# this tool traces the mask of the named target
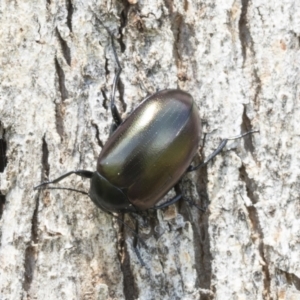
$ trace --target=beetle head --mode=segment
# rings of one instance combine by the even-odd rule
[[[118,212],[135,211],[135,209],[129,201],[124,191],[117,187],[113,185],[96,171],[93,175],[91,179],[90,196],[91,200],[101,209],[105,211],[112,212]]]

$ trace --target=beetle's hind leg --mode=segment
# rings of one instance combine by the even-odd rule
[[[182,199],[191,205],[195,207],[203,212],[207,211],[206,210],[195,203],[195,201],[189,199],[183,196],[181,191],[179,183],[177,183],[174,187],[174,188],[176,195],[172,198],[168,200],[160,205],[154,207],[151,209],[161,209],[169,206],[177,202],[181,199]]]
[[[229,140],[233,140],[241,138],[246,136],[250,134],[258,132],[257,130],[253,130],[237,136],[229,138],[223,139],[219,145],[214,152],[207,157],[204,161],[196,166],[190,166],[187,170],[187,172],[191,172],[201,168],[205,166],[216,156],[221,152],[226,145],[228,141]]]
[[[169,206],[177,202],[181,199],[182,199],[182,195],[179,184],[178,182],[174,187],[174,188],[176,195],[172,198],[161,204],[162,205],[155,206],[152,208],[150,209],[161,209]]]

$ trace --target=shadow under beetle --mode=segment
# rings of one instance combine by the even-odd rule
[[[89,193],[81,192],[88,195],[99,208],[108,213],[119,212],[135,212],[143,210],[164,208],[180,200],[182,196],[179,189],[175,188],[176,196],[160,205],[156,205],[168,191],[175,187],[185,173],[194,171],[204,166],[216,156],[225,146],[228,140],[240,138],[256,131],[251,131],[232,138],[222,140],[217,149],[201,163],[195,167],[190,165],[197,152],[201,135],[201,123],[199,113],[191,95],[178,89],[168,90],[163,90],[149,96],[123,121],[115,104],[115,94],[120,75],[122,69],[120,65],[114,44],[113,36],[111,35],[112,47],[117,66],[117,71],[113,83],[110,106],[113,119],[111,134],[103,148],[98,158],[96,171],[81,170],[71,171],[51,181],[44,182],[33,189],[40,189],[49,184],[57,183],[69,175],[73,174],[92,179]],[[65,188],[68,190],[77,191],[74,189]]]

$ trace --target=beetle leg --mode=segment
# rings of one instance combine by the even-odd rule
[[[132,232],[137,240],[139,240],[144,247],[147,248],[147,246],[143,239],[139,236],[138,231],[139,230],[135,229],[132,228],[123,221],[122,218],[119,217],[108,211],[105,212],[107,213],[112,216],[112,217],[117,219],[121,224]],[[136,221],[137,223],[137,220]]]
[[[138,230],[139,226],[138,228],[138,222],[136,219],[136,224],[135,233],[133,241],[133,247],[138,259],[143,267],[144,265],[145,267],[145,263],[142,258],[140,252],[138,248],[138,243],[139,239],[138,236],[139,238]]]
[[[75,174],[82,177],[87,178],[91,178],[93,174],[93,172],[85,170],[78,170],[74,171],[71,171],[66,173],[55,179],[51,181],[46,181],[42,183],[37,186],[34,187],[34,190],[40,189],[40,188],[49,184],[53,184],[58,182],[69,176],[73,174]]]
[[[181,199],[182,199],[188,203],[190,204],[188,205],[194,206],[199,210],[205,212],[206,210],[196,204],[195,201],[193,201],[183,196],[180,189],[179,184],[176,184],[174,188],[176,193],[176,196],[172,198],[164,203],[158,206],[153,207],[152,209],[159,209],[167,207],[175,203]]]
[[[257,130],[253,130],[234,137],[223,139],[215,151],[206,158],[203,162],[196,166],[190,166],[187,170],[187,172],[191,172],[203,167],[209,163],[213,158],[221,152],[226,145],[228,141],[229,140],[233,140],[241,138],[253,133],[258,132]]]
[[[206,212],[206,209],[202,208],[203,207],[198,206],[194,200],[190,200],[190,199],[184,197],[183,199],[191,206],[194,206],[195,207],[199,210],[203,212]]]
[[[154,207],[151,209],[161,209],[169,206],[175,203],[181,199],[182,198],[182,194],[179,194],[174,197],[170,199],[164,203],[160,205]]]
[[[131,219],[132,218],[135,222],[135,229],[134,231],[131,227],[130,229],[133,233],[134,234],[133,241],[133,248],[135,252],[138,259],[142,266],[145,266],[145,264],[141,256],[138,246],[139,241],[143,246],[143,247],[147,249],[148,247],[143,239],[140,237],[139,232],[139,219],[141,216],[132,212],[130,212]],[[123,223],[124,226],[125,224],[125,222],[121,222]],[[128,225],[125,226],[128,228]]]
[[[113,135],[112,134],[117,128],[118,127],[114,121],[111,125],[110,130],[109,136]]]
[[[182,198],[182,194],[180,190],[179,184],[177,183],[174,187],[175,193],[176,191],[176,196],[175,196],[172,198],[168,200],[160,205],[156,206],[155,206],[151,209],[161,209],[169,206],[175,203],[181,199]]]

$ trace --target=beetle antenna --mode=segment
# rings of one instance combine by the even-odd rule
[[[46,181],[38,185],[33,188],[34,190],[41,189],[41,187],[51,184],[57,183],[67,177],[73,174],[86,178],[92,178],[93,174],[93,172],[86,170],[77,170],[75,171],[70,171],[53,180],[50,181]]]
[[[49,187],[43,188],[39,186],[38,186],[33,189],[44,190],[49,190],[47,189],[56,190],[66,190],[80,193],[85,195],[90,196],[89,193],[86,192],[82,190],[72,189],[74,188],[58,187]],[[110,212],[107,211],[106,213],[110,214],[112,216],[122,223],[122,224],[134,234],[136,238],[140,240],[144,247],[147,248],[147,246],[142,238],[137,234],[135,230],[125,223],[122,219],[117,216],[116,216]]]
[[[86,192],[82,190],[72,189],[74,188],[58,187],[40,187],[38,186],[33,189],[38,190],[46,190],[50,189],[55,190],[65,190],[77,192],[88,196],[90,195]]]
[[[125,223],[122,219],[117,216],[116,216],[110,212],[107,211],[106,213],[110,214],[112,216],[122,223],[122,224],[134,234],[136,238],[140,240],[140,241],[146,249],[147,247],[147,246],[143,239],[137,234],[135,230]],[[58,187],[50,187],[42,188],[38,186],[34,188],[40,190],[45,190],[49,189],[54,190],[66,190],[76,192],[89,196],[89,193],[86,192],[82,190],[72,189],[74,188]]]

